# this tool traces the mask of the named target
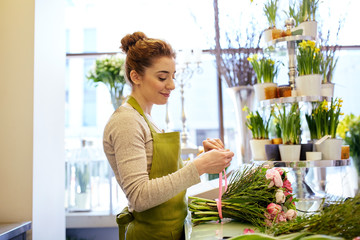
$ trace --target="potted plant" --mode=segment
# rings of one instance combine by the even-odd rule
[[[297,28],[292,30],[295,31],[301,29],[302,31],[302,35],[304,36],[308,36],[312,37],[313,40],[315,40],[317,36],[317,29],[316,12],[318,8],[319,0],[303,0],[300,4],[299,11],[298,15],[299,13],[300,22]]]
[[[264,31],[263,33],[265,42],[268,42],[274,39],[281,37],[281,35],[282,31],[280,29],[276,29],[276,18],[278,7],[278,0],[269,0],[268,2],[264,3],[264,7],[263,9],[266,17],[268,21],[269,28],[265,30]]]
[[[75,187],[76,187],[75,192],[75,204],[74,211],[90,211],[91,208],[90,203],[90,194],[89,190],[90,186],[90,178],[89,163],[83,162],[79,162],[75,164],[75,178],[76,182]]]
[[[111,97],[111,101],[114,109],[117,109],[121,104],[124,98],[123,93],[124,87],[126,83],[125,76],[125,60],[117,55],[110,56],[105,56],[95,61],[95,64],[86,77],[90,81],[96,84],[95,87],[99,83],[103,83],[108,89],[110,93]]]
[[[259,113],[258,111],[254,112],[251,112],[248,107],[245,106],[242,110],[248,113],[247,117],[246,126],[248,127],[252,134],[252,138],[250,141],[250,146],[253,160],[266,160],[265,145],[267,144],[271,144],[271,140],[269,138],[269,125],[271,117],[271,115],[270,114],[268,119],[263,119]]]
[[[360,188],[360,115],[358,116],[353,115],[355,114],[350,114],[345,116],[343,120],[340,121],[337,130],[337,134],[343,139],[344,139],[345,144],[349,145],[350,149],[350,156],[351,156],[358,175],[359,186]]]
[[[316,43],[313,41],[308,40],[308,41],[303,40],[303,41],[299,43],[298,51],[297,56],[297,63],[298,75],[295,79],[295,84],[298,97],[299,96],[320,96],[321,92],[321,88],[322,76],[321,68],[322,54],[319,47],[316,47]]]
[[[257,53],[251,56],[253,57],[248,57],[248,60],[251,64],[255,72],[257,79],[257,84],[254,85],[254,89],[257,100],[260,101],[262,100],[276,98],[277,94],[277,85],[274,80],[278,73],[279,62],[275,62],[275,61],[268,57],[263,57],[259,60]]]
[[[322,79],[321,90],[321,96],[332,97],[333,97],[334,89],[334,85],[332,81],[334,70],[337,64],[338,58],[335,58],[336,45],[333,50],[328,50],[324,52],[322,56],[321,67],[323,75]]]
[[[270,130],[274,133],[271,135],[275,136],[271,139],[271,144],[269,144],[265,145],[265,149],[266,155],[268,160],[273,160],[280,161],[281,159],[280,153],[279,150],[279,145],[282,144],[281,131],[281,129],[277,118],[273,118],[272,125],[271,123]]]
[[[300,153],[301,147],[300,142],[301,126],[300,113],[300,109],[298,103],[293,103],[288,107],[286,107],[285,104],[281,105],[276,105],[274,112],[272,114],[278,123],[281,130],[283,144],[279,145],[280,154],[282,161],[298,161],[300,158]]]
[[[336,138],[336,133],[339,122],[339,117],[344,114],[341,113],[342,99],[336,98],[337,99],[332,99],[330,103],[325,100],[314,105],[316,107],[312,109],[311,114],[306,114],[306,119],[308,124],[311,137],[314,139],[315,147],[316,151],[322,152],[322,159],[327,160],[337,160],[341,159],[341,147],[344,139]],[[321,144],[317,144],[317,140],[327,136],[330,137],[324,141]]]

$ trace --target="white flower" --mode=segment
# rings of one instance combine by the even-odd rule
[[[282,190],[278,189],[276,192],[275,196],[276,200],[276,203],[283,203],[285,202],[285,198],[286,198]]]
[[[297,214],[297,212],[295,210],[291,209],[290,209],[285,213],[285,215],[288,220],[292,220],[296,218]]]

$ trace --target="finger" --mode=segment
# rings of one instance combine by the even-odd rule
[[[221,141],[222,140],[216,139],[211,139],[209,138],[207,139],[210,144],[215,148],[219,149],[223,149],[224,147]]]

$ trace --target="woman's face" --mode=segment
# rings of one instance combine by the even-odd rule
[[[151,67],[145,69],[144,75],[140,77],[141,79],[138,89],[143,97],[147,104],[154,104],[161,105],[166,104],[170,95],[171,91],[175,89],[174,79],[175,71],[175,60],[170,57],[162,57],[155,59]]]

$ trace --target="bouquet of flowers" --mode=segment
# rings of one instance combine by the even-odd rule
[[[320,52],[320,48],[316,47],[316,43],[313,41],[308,40],[308,41],[303,40],[299,45],[297,57],[298,69],[298,75],[300,76],[304,75],[317,74],[321,74],[322,53]]]
[[[112,101],[115,109],[121,104],[123,94],[123,90],[126,83],[125,76],[125,60],[117,56],[106,56],[96,60],[95,64],[86,77],[90,81],[96,84],[101,83],[105,84],[109,91],[111,95]]]
[[[221,217],[234,219],[243,222],[248,222],[259,228],[263,228],[267,226],[271,226],[275,223],[293,220],[297,215],[295,204],[296,199],[293,197],[291,185],[284,170],[279,168],[274,168],[270,169],[263,166],[253,167],[255,166],[245,166],[243,170],[239,170],[235,172],[226,191],[222,196],[221,205],[218,200],[213,200],[195,197],[190,197],[189,209],[191,212],[193,224],[197,224],[209,221],[221,221]]]
[[[257,83],[273,83],[275,78],[278,74],[279,62],[276,62],[270,58],[262,57],[264,58],[258,59],[258,54],[254,54],[252,57],[248,57],[248,59],[247,59],[251,64],[254,70],[257,77]]]
[[[331,135],[332,138],[336,138],[336,132],[339,122],[339,117],[344,114],[341,113],[341,109],[343,100],[338,98],[331,100],[330,104],[325,100],[322,102],[315,103],[312,110],[311,114],[305,114],[306,121],[307,121],[310,133],[312,139],[319,139],[326,135]]]
[[[270,124],[271,114],[267,120],[264,120],[260,115],[258,111],[252,113],[246,105],[242,110],[248,112],[248,115],[246,116],[247,120],[245,124],[249,129],[252,133],[253,139],[269,139],[269,122]]]

